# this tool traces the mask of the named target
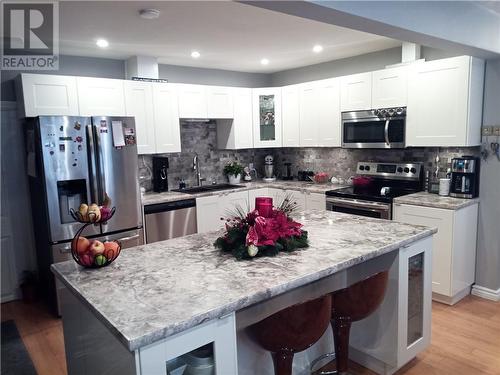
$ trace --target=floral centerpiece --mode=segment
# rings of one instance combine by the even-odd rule
[[[280,251],[289,252],[308,247],[308,232],[302,229],[302,225],[291,218],[290,214],[297,209],[297,204],[287,196],[278,207],[273,207],[271,197],[256,197],[256,209],[247,213],[239,208],[225,221],[226,233],[214,242],[214,246],[225,252],[229,252],[238,259],[250,259],[257,256],[276,256]]]

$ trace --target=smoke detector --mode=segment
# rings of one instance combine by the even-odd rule
[[[160,12],[158,9],[141,9],[139,12],[141,18],[148,19],[155,19],[159,18]]]

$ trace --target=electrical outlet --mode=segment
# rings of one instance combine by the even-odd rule
[[[254,169],[254,163],[249,163],[249,169],[252,170]]]
[[[493,131],[493,127],[491,126],[483,126],[482,129],[482,135],[484,136],[488,136],[492,135]]]
[[[493,127],[493,135],[498,136],[500,136],[500,126],[497,126]]]

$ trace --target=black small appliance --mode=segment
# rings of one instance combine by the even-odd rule
[[[284,165],[283,173],[282,178],[284,180],[293,180],[293,178],[291,170],[291,163],[289,162],[285,162]]]
[[[480,159],[472,156],[463,156],[461,157],[452,159],[451,177],[450,196],[454,197],[471,199],[477,197],[479,193],[479,177]]]
[[[169,166],[168,158],[166,157],[153,156],[152,160],[153,162],[153,190],[156,192],[161,192],[168,191],[168,178],[167,170]]]

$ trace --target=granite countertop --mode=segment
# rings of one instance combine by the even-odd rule
[[[446,196],[440,196],[436,194],[432,194],[427,192],[419,192],[413,194],[405,195],[394,199],[395,203],[421,206],[454,210],[456,210],[475,204],[479,202],[479,198],[469,199],[457,198]]]
[[[237,261],[230,255],[214,249],[213,242],[223,231],[202,233],[141,246],[124,250],[116,261],[107,267],[99,269],[85,269],[70,261],[51,265],[52,271],[82,302],[86,304],[122,343],[131,351],[202,323],[260,302],[293,289],[310,283],[433,234],[437,229],[327,211],[305,211],[299,219],[309,233],[310,247],[293,253],[282,253],[275,257],[257,258],[251,261]]]
[[[170,191],[161,193],[149,192],[143,195],[142,200],[142,205],[147,205],[170,202],[188,199],[192,199],[201,197],[217,195],[223,193],[227,193],[236,192],[261,188],[266,188],[287,189],[307,192],[324,194],[326,191],[339,189],[348,186],[330,183],[320,184],[316,184],[311,182],[297,181],[282,181],[278,180],[270,183],[259,181],[238,184],[236,188],[228,190],[222,190],[210,192],[206,192],[194,194],[190,194]]]

